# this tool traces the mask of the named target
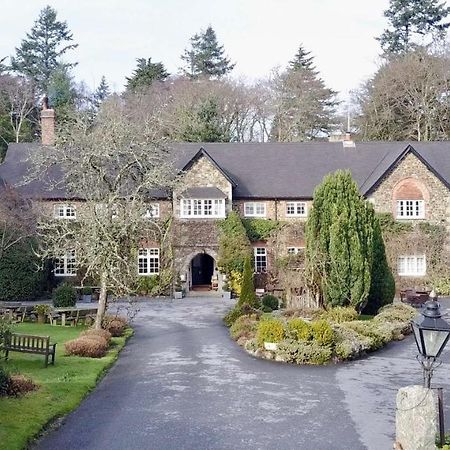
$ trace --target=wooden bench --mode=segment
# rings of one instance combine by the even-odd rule
[[[18,334],[13,333],[4,337],[4,341],[1,348],[5,353],[5,360],[7,360],[10,351],[44,355],[45,357],[45,367],[49,366],[48,365],[49,356],[51,356],[51,364],[54,365],[55,359],[56,344],[50,344],[50,336],[41,336]]]

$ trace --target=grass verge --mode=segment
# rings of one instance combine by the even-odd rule
[[[124,346],[128,337],[132,336],[132,329],[127,329],[123,337],[113,338],[110,350],[103,358],[96,359],[64,355],[64,342],[75,338],[86,328],[81,326],[75,327],[56,327],[48,325],[40,325],[32,323],[24,323],[16,326],[13,332],[45,336],[51,336],[51,342],[57,342],[55,366],[50,365],[45,369],[43,356],[11,352],[7,363],[3,360],[0,364],[12,373],[19,373],[29,376],[40,386],[39,390],[30,393],[20,398],[0,398],[0,447],[5,450],[20,450],[26,447],[50,422],[59,417],[66,415],[78,406],[83,398],[93,389],[104,374],[117,358],[120,351]]]

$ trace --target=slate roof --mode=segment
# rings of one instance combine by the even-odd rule
[[[355,147],[343,147],[342,142],[280,143],[180,143],[173,145],[171,151],[174,163],[178,170],[188,169],[193,160],[203,155],[211,160],[234,185],[233,198],[289,198],[308,199],[312,198],[314,189],[321,181],[324,176],[339,169],[349,169],[358,185],[362,194],[366,195],[374,189],[387,171],[410,151],[421,159],[443,182],[450,190],[450,142],[357,142]],[[10,144],[4,163],[0,165],[0,178],[15,186],[27,171],[26,157],[36,144]],[[64,190],[47,191],[43,182],[36,181],[18,189],[26,196],[52,199],[64,198]]]
[[[181,193],[181,197],[185,198],[202,199],[223,199],[228,196],[216,187],[193,187],[187,189]]]

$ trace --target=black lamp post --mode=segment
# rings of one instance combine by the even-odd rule
[[[448,341],[450,337],[450,324],[441,318],[440,304],[436,301],[437,297],[433,290],[430,296],[431,300],[426,302],[424,310],[411,321],[412,328],[419,353],[418,360],[422,365],[424,372],[424,386],[430,388],[433,371],[436,365],[437,360]]]

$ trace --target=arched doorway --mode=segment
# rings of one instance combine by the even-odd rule
[[[191,262],[191,268],[192,290],[207,290],[211,289],[211,282],[214,271],[214,259],[209,255],[205,253],[200,253],[193,258]]]

